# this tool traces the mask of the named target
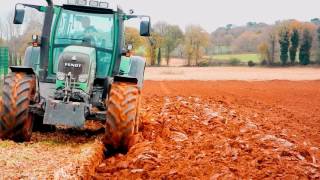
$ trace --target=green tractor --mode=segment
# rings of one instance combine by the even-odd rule
[[[69,0],[67,4],[61,5],[54,5],[52,0],[46,0],[48,5],[44,6],[25,4],[16,4],[14,24],[22,24],[26,7],[35,9],[45,14],[41,38],[36,35],[32,36],[32,46],[26,48],[24,66],[10,67],[11,72],[4,80],[3,94],[0,106],[0,138],[13,140],[21,142],[30,140],[33,127],[59,126],[74,128],[83,128],[87,120],[104,121],[106,127],[104,141],[107,148],[113,149],[128,148],[131,138],[139,129],[139,120],[138,115],[141,91],[143,84],[146,61],[142,58],[131,55],[132,45],[125,46],[124,29],[124,21],[134,18],[140,18],[140,36],[150,36],[150,16],[134,15],[132,11],[127,15],[119,8],[110,8],[108,3],[94,0]]]

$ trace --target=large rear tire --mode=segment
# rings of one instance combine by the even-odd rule
[[[29,105],[33,103],[36,92],[36,81],[34,75],[27,75],[24,73],[12,73],[6,77],[4,81],[3,94],[2,102],[1,106],[0,119],[0,138],[13,140],[19,142],[29,141],[31,138],[33,122],[32,114],[29,111]]]
[[[105,136],[103,141],[106,147],[110,151],[122,151],[127,152],[132,144],[133,137],[137,127],[138,118],[137,114],[138,112],[138,108],[140,93],[139,88],[135,85],[124,83],[112,83],[110,94],[107,103],[108,108],[107,113],[106,129]]]

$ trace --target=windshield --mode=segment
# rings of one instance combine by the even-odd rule
[[[111,66],[113,45],[114,39],[114,14],[97,14],[80,12],[68,10],[63,9],[60,16],[55,33],[54,45],[53,48],[53,73],[56,73],[58,68],[58,60],[61,54],[66,47],[73,45],[87,46],[96,48],[97,53],[96,72],[96,77],[106,77]]]
[[[92,14],[67,10],[63,10],[58,25],[56,32],[55,44],[77,44],[81,45],[82,44],[99,48],[109,49],[113,48],[113,14]]]

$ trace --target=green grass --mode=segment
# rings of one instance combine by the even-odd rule
[[[229,46],[216,46],[213,48],[213,52],[216,54],[227,54],[231,52],[231,47]]]
[[[216,61],[220,60],[223,61],[227,60],[236,59],[240,60],[242,62],[247,62],[251,60],[252,61],[256,63],[259,63],[260,62],[260,58],[258,54],[225,54],[221,55],[214,55],[210,57],[214,60],[218,60]]]

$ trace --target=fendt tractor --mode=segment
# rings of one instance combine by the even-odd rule
[[[150,36],[150,17],[143,15],[134,15],[132,10],[127,14],[119,8],[111,8],[109,3],[92,0],[69,0],[66,4],[60,5],[53,4],[52,0],[46,0],[48,6],[42,6],[18,3],[15,9],[14,24],[23,24],[26,8],[32,8],[44,13],[44,22],[41,36],[32,35],[32,45],[26,49],[23,66],[10,66],[11,72],[4,80],[0,119],[0,138],[13,140],[18,142],[29,141],[34,127],[43,128],[49,126],[54,127],[83,128],[87,120],[105,121],[105,136],[103,141],[108,149],[127,149],[131,138],[139,129],[138,111],[140,100],[140,94],[144,79],[145,59],[131,55],[132,45],[125,45],[124,21],[135,18],[140,19],[140,36]]]

